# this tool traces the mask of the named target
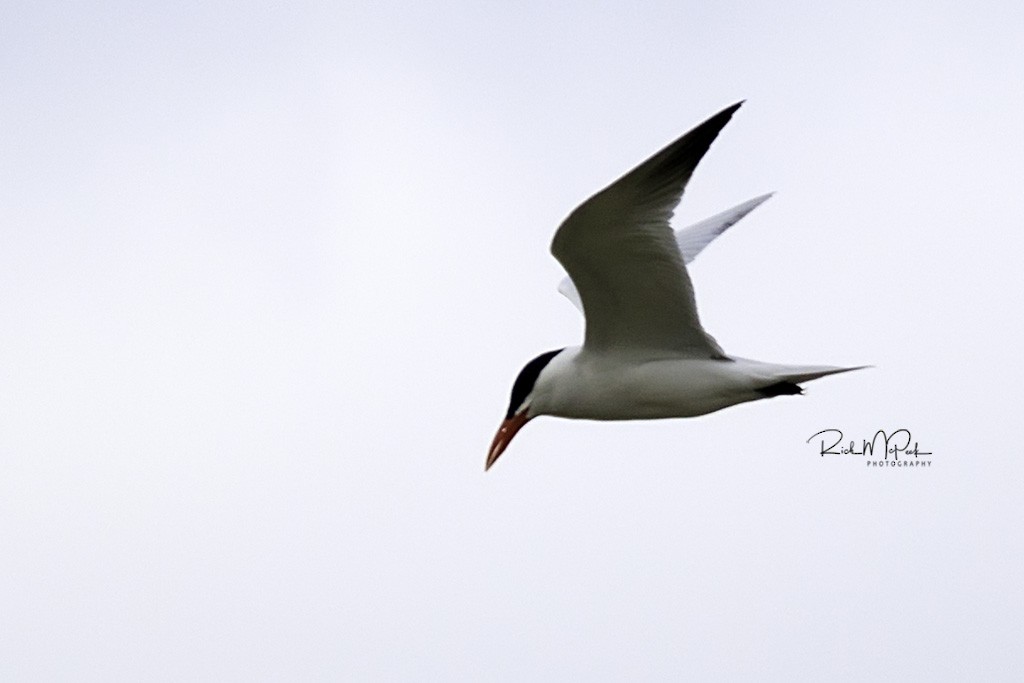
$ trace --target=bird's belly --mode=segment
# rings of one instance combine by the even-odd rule
[[[728,361],[693,360],[689,361],[654,361],[635,366],[619,367],[589,367],[579,374],[577,386],[559,401],[559,415],[572,418],[606,420],[655,419],[695,416],[710,413],[735,404],[759,398],[748,379],[735,372]]]

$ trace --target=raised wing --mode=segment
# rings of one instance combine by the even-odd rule
[[[773,196],[772,192],[752,199],[690,226],[676,231],[675,235],[677,244],[685,264],[692,262],[701,251],[716,238],[738,222],[749,213]]]
[[[725,357],[722,350],[700,325],[692,285],[669,222],[693,170],[741,102],[718,113],[671,144],[575,209],[556,231],[551,249],[578,289],[586,318],[585,348],[594,351],[656,356],[669,355],[702,358]]]
[[[772,192],[755,198],[675,232],[675,240],[684,264],[692,262],[701,251],[717,237],[772,196]],[[584,311],[578,292],[571,279],[567,275],[559,282],[558,291],[568,298],[579,311]]]

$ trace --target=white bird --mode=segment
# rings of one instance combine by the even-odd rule
[[[849,367],[774,364],[728,356],[700,324],[691,281],[685,265],[712,240],[771,195],[759,197],[674,234],[669,223],[693,170],[735,111],[742,105],[741,101],[716,114],[577,207],[557,229],[550,251],[570,275],[558,289],[584,310],[586,325],[584,345],[546,352],[527,363],[514,381],[509,408],[488,452],[485,469],[492,466],[526,422],[540,415],[599,420],[659,419],[702,415],[744,402],[802,392],[800,383],[867,366]]]

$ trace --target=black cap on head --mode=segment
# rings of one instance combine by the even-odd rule
[[[564,350],[564,348],[543,353],[526,364],[520,372],[515,381],[512,390],[510,404],[506,415],[506,419],[512,418],[533,389],[541,371],[557,354]]]

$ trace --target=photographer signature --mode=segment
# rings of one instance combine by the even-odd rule
[[[851,439],[845,444],[842,430],[832,428],[819,431],[806,440],[806,444],[820,437],[820,455],[857,455],[875,457],[876,448],[881,447],[880,455],[887,460],[890,456],[897,461],[900,456],[915,456],[932,455],[931,452],[921,450],[917,441],[913,441],[910,431],[902,428],[889,433],[883,430],[878,430],[870,440],[864,438],[858,450],[855,439]]]

